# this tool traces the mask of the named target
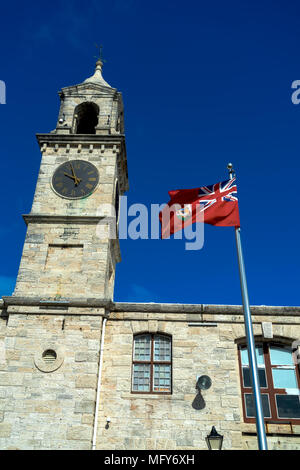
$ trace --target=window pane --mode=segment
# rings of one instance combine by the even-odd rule
[[[139,335],[134,338],[134,360],[141,361],[150,361],[151,347],[151,336],[149,335]]]
[[[299,419],[300,417],[300,409],[299,396],[295,395],[276,395],[276,400],[278,412],[278,417],[283,418],[290,418]]]
[[[251,383],[250,372],[249,367],[243,367],[243,379],[244,387],[252,387]],[[259,377],[260,387],[264,388],[267,387],[266,377],[265,370],[264,368],[258,368],[258,373]]]
[[[245,394],[245,399],[246,413],[247,417],[255,417],[255,408],[254,403],[253,394]],[[263,394],[261,395],[262,399],[262,405],[264,417],[271,417],[270,415],[269,398],[267,394]]]
[[[154,340],[154,361],[171,361],[171,339],[168,337],[159,335],[155,335]]]
[[[171,366],[169,365],[155,364],[154,367],[154,373],[153,382],[154,380],[153,389],[154,391],[167,392],[171,391]]]
[[[270,348],[270,353],[271,361],[272,365],[294,365],[292,355],[292,353],[290,349],[272,346]]]
[[[260,366],[264,366],[264,361],[263,348],[260,346],[256,346],[255,351],[256,349],[256,353],[257,365]],[[249,365],[248,355],[248,351],[246,347],[245,347],[241,349],[241,355],[242,365],[246,365],[245,366]]]
[[[134,391],[150,391],[150,365],[146,364],[134,364],[133,367],[133,377],[132,382],[133,380],[132,389]]]
[[[272,371],[273,378],[274,388],[298,388],[298,386],[295,371],[294,369],[287,369],[273,368]]]

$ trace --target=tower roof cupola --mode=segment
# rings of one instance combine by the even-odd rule
[[[99,58],[96,63],[96,66],[94,74],[90,77],[83,81],[85,82],[82,83],[92,83],[101,85],[107,87],[111,88],[111,87],[104,79],[102,75],[102,71],[103,63]]]

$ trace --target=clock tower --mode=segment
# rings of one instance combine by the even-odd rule
[[[102,338],[112,305],[116,262],[121,261],[117,228],[119,198],[128,188],[127,167],[124,130],[122,94],[107,83],[102,77],[102,62],[98,59],[94,74],[79,84],[63,88],[60,92],[60,109],[55,129],[49,133],[37,134],[42,158],[31,211],[23,217],[28,227],[14,293],[0,301],[0,329],[0,339],[5,337],[0,363],[1,384],[5,386],[5,398],[1,405],[6,417],[0,425],[0,448],[7,449],[90,449],[97,421],[101,355]]]
[[[95,73],[80,84],[63,88],[59,94],[61,103],[56,127],[51,133],[36,135],[42,154],[42,159],[31,212],[23,216],[27,226],[27,233],[14,294],[15,297],[33,297],[44,301],[51,300],[88,299],[112,299],[116,264],[120,259],[119,240],[111,236],[117,232],[118,198],[128,187],[126,154],[124,133],[123,106],[121,93],[107,83],[102,76],[102,60],[97,60]]]

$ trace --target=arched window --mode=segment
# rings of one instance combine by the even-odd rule
[[[140,334],[135,336],[134,335],[133,354],[132,383],[132,392],[137,393],[171,393],[172,354],[171,337],[166,335],[156,334]]]
[[[95,103],[89,102],[84,102],[76,107],[75,112],[76,121],[76,125],[75,134],[95,134],[96,132],[95,128],[98,123],[99,107]]]
[[[299,393],[300,380],[298,367],[294,361],[292,348],[283,344],[273,342],[271,343],[264,342],[256,345],[256,355],[258,368],[263,410],[265,421],[279,422],[288,421],[300,424],[300,408]],[[242,395],[244,418],[246,422],[254,422],[255,413],[254,404],[249,367],[247,347],[243,346],[239,346],[239,359]]]

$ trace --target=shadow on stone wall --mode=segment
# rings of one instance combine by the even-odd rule
[[[206,404],[204,399],[200,392],[198,392],[194,399],[192,403],[192,407],[196,410],[201,410],[205,408]]]

